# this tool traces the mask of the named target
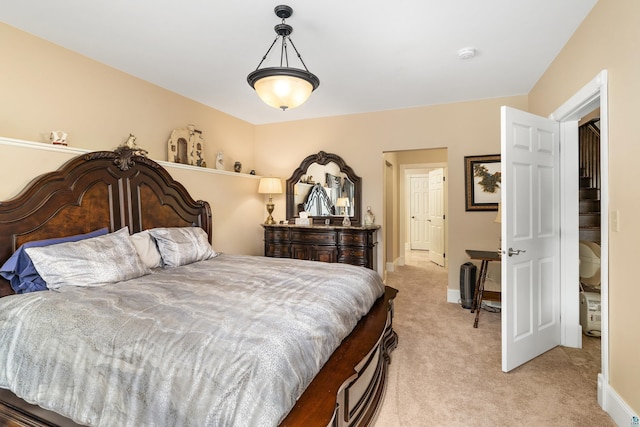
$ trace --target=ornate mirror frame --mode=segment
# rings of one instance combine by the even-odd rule
[[[306,175],[309,167],[315,163],[324,166],[332,162],[338,165],[340,172],[346,176],[354,185],[354,199],[353,214],[349,217],[353,226],[359,226],[361,222],[361,178],[357,176],[351,167],[347,165],[341,157],[335,154],[320,151],[319,153],[308,156],[302,161],[300,165],[286,181],[286,206],[287,220],[298,217],[295,200],[295,185],[300,182],[301,178]],[[312,217],[316,223],[329,219],[332,225],[342,225],[343,216],[337,214],[328,216],[316,216]]]

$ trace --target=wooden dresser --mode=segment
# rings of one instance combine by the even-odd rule
[[[264,232],[265,256],[283,258],[289,258],[319,261],[333,263],[343,263],[367,267],[375,270],[376,252],[376,232],[381,227],[377,225],[364,227],[356,226],[318,225],[307,226],[280,224],[269,225],[263,223]]]

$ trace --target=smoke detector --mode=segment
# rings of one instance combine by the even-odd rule
[[[476,50],[474,48],[466,47],[468,48],[463,48],[458,51],[458,55],[460,59],[464,60],[473,58],[476,54]]]

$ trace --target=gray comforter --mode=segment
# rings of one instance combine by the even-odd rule
[[[384,291],[384,285],[376,271],[346,265],[222,254],[216,258],[176,268],[162,270],[140,278],[95,288],[70,287],[59,292],[47,291],[0,298],[0,387],[9,389],[24,399],[67,416],[82,424],[105,426],[274,426],[280,422],[335,349]]]

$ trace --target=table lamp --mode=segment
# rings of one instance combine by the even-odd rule
[[[348,209],[346,208],[350,207],[350,204],[349,199],[345,197],[342,197],[337,199],[336,204],[337,207],[341,207],[343,208],[343,212],[344,218],[342,224],[344,226],[350,226],[351,222],[348,216]]]
[[[282,194],[282,187],[280,178],[270,177],[264,177],[260,179],[258,191],[261,194],[269,194],[269,199],[266,207],[268,214],[265,224],[276,224],[272,216],[272,213],[274,209],[274,205],[272,199],[272,194]]]

